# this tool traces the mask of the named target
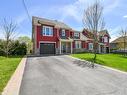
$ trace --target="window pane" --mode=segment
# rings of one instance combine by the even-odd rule
[[[45,27],[43,27],[43,29],[42,34],[45,35]]]
[[[51,31],[49,33],[51,34],[49,35],[53,35],[53,29],[51,27],[49,31]]]
[[[106,37],[104,37],[104,42],[108,42],[108,38]]]
[[[79,42],[77,45],[78,49],[79,47]]]
[[[50,28],[50,35],[53,35],[53,30],[54,29]]]
[[[79,42],[79,48],[81,48],[81,42]]]
[[[49,35],[49,30],[50,29],[46,28],[46,35]]]
[[[51,35],[51,28],[49,28],[49,35]]]
[[[65,30],[62,30],[62,36],[65,36]]]
[[[43,27],[43,35],[48,36],[52,36],[53,34],[53,28],[52,27],[44,26]]]
[[[93,50],[93,43],[89,43],[89,50]]]
[[[75,38],[76,37],[79,37],[79,33],[74,33]]]
[[[75,48],[81,48],[81,42],[80,41],[76,41],[75,44]]]

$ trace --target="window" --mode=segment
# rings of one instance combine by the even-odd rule
[[[104,37],[104,42],[108,42],[108,37]]]
[[[75,41],[75,48],[81,48],[81,41]]]
[[[65,31],[66,30],[62,29],[62,36],[65,36]]]
[[[88,44],[89,50],[93,50],[93,43],[90,43]]]
[[[74,37],[79,37],[79,33],[74,33]]]
[[[42,33],[43,31],[43,36],[53,36],[53,27],[45,26],[43,26],[43,30]]]

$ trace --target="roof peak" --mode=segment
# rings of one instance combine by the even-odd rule
[[[56,27],[60,28],[71,29],[72,31],[72,28],[63,22],[57,20],[53,20],[45,18],[35,17],[37,16],[32,16],[32,20],[34,21],[35,19],[38,23],[38,20],[40,24],[51,24],[55,26]]]

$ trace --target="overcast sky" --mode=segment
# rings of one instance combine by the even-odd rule
[[[88,5],[92,4],[95,0],[25,0],[30,16],[36,16],[50,19],[63,21],[65,23],[76,30],[82,30],[83,28],[82,19],[83,15],[83,11]],[[102,4],[104,7],[104,16],[106,24],[106,28],[107,28],[110,34],[112,39],[111,40],[116,39],[114,38],[118,37],[118,31],[122,26],[124,29],[127,25],[127,0],[102,0]],[[18,28],[17,30],[19,34],[20,37],[20,35],[24,36],[25,35],[31,37],[31,33],[32,29],[30,20],[29,20],[23,5],[22,0],[1,0],[0,7],[0,22],[1,22],[3,18],[11,19],[14,21],[18,24]],[[0,30],[0,34],[1,36],[1,32]]]

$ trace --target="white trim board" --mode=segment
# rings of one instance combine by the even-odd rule
[[[47,41],[39,41],[39,43],[55,43],[57,42]]]

